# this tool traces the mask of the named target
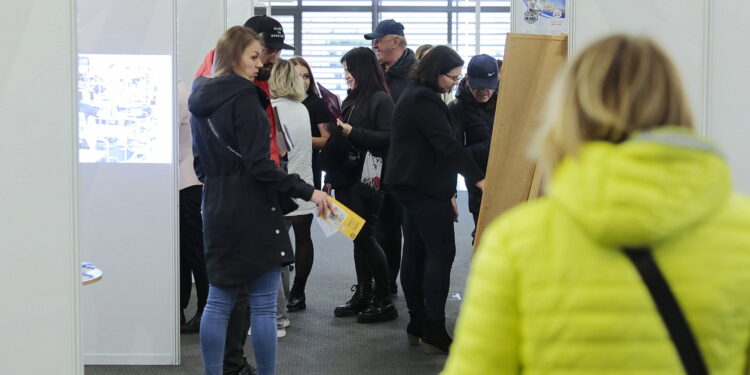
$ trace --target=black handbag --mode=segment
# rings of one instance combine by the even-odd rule
[[[694,335],[677,301],[653,256],[651,248],[625,248],[624,252],[638,271],[654,302],[676,348],[687,375],[705,375],[709,374],[703,357],[698,346]]]

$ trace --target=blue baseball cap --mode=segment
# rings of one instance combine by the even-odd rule
[[[386,35],[393,34],[401,36],[404,36],[404,25],[392,19],[388,19],[380,22],[372,33],[365,34],[364,37],[365,39],[370,40],[382,37]]]
[[[467,75],[469,78],[469,86],[474,89],[488,89],[497,90],[499,82],[498,77],[498,64],[496,59],[486,54],[472,56],[467,68]]]

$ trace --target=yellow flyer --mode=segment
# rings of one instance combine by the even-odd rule
[[[351,239],[354,240],[364,225],[365,220],[340,202],[329,196],[328,198],[333,207],[333,212],[330,213],[328,217],[321,217],[316,215],[318,220],[327,236],[332,235],[336,230],[342,233]]]

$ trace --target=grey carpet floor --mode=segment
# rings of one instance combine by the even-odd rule
[[[351,241],[339,233],[327,239],[314,221],[312,230],[315,247],[315,261],[306,289],[307,309],[301,312],[290,313],[291,326],[287,331],[287,336],[279,340],[277,374],[282,375],[310,374],[315,375],[425,375],[438,374],[443,367],[446,357],[442,355],[424,355],[418,347],[409,347],[406,338],[405,329],[408,322],[408,313],[401,293],[394,299],[400,316],[396,321],[368,325],[358,324],[354,318],[333,318],[333,308],[351,298],[350,286],[356,282],[354,270]],[[447,324],[450,333],[453,329],[458,312],[469,266],[472,249],[471,244],[472,218],[466,207],[466,192],[459,192],[460,217],[455,226],[456,234],[457,252],[452,272],[451,288],[446,310]],[[156,375],[189,374],[202,374],[202,358],[197,334],[182,334],[181,339],[181,365],[174,366],[85,366],[85,375],[151,374]],[[191,305],[186,312],[188,319],[195,313],[194,295]],[[246,353],[252,362],[252,349],[249,338]]]

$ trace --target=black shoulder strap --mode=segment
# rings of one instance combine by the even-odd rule
[[[639,273],[643,281],[646,285],[676,348],[680,357],[682,364],[688,375],[707,375],[708,371],[701,353],[691,329],[677,301],[654,258],[650,248],[627,248],[623,250]]]
[[[219,134],[213,124],[210,118],[206,118],[211,132],[219,143],[228,151],[240,159],[242,159],[242,155],[237,151],[226,143],[223,139]]]

